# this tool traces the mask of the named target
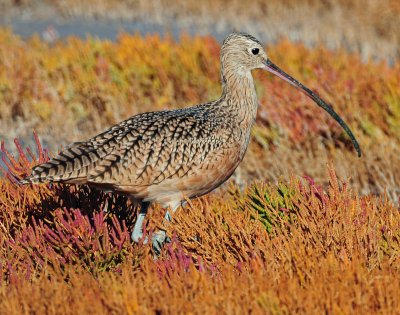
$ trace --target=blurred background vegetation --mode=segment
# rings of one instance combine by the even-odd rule
[[[172,33],[177,37],[183,32],[200,35],[214,35],[219,41],[232,30],[237,30],[249,32],[268,44],[287,37],[290,41],[301,42],[309,46],[314,46],[322,43],[331,49],[344,48],[350,51],[359,53],[364,61],[371,57],[376,58],[385,58],[393,62],[399,56],[400,42],[400,2],[396,0],[335,0],[292,0],[272,1],[254,0],[249,3],[238,0],[208,0],[200,1],[190,0],[184,1],[162,0],[94,0],[90,1],[70,0],[0,0],[0,24],[11,25],[22,34],[28,35],[36,31],[42,31],[51,24],[61,35],[91,33],[103,37],[115,37],[119,30],[134,30],[144,32]]]
[[[400,184],[398,164],[400,127],[399,90],[400,5],[398,1],[357,0],[353,1],[252,1],[251,6],[239,1],[127,1],[44,1],[9,1],[1,0],[1,23],[6,27],[1,34],[0,137],[8,142],[17,136],[27,144],[32,143],[32,129],[37,130],[43,142],[53,153],[70,142],[87,138],[134,114],[147,111],[187,106],[217,98],[220,93],[219,70],[219,42],[232,30],[248,31],[263,40],[272,59],[285,70],[319,93],[349,122],[362,144],[364,156],[360,159],[343,147],[350,147],[340,128],[324,113],[297,91],[267,73],[256,73],[258,91],[261,104],[251,146],[244,162],[235,175],[236,183],[243,185],[255,179],[272,181],[287,177],[291,174],[311,176],[325,183],[325,162],[332,160],[340,176],[349,179],[361,193],[388,193],[392,200],[398,200]],[[15,36],[15,32],[21,34],[23,41]]]

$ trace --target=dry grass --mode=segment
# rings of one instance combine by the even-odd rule
[[[173,239],[156,262],[148,245],[132,245],[128,236],[134,224],[137,209],[122,196],[104,194],[84,186],[17,186],[12,179],[27,173],[32,165],[47,158],[37,139],[38,153],[28,152],[17,143],[17,151],[8,142],[7,149],[18,153],[15,161],[2,146],[3,156],[8,156],[8,177],[0,178],[0,310],[7,314],[53,314],[88,313],[111,314],[156,313],[318,314],[325,313],[386,314],[400,312],[399,293],[400,222],[399,195],[400,66],[361,62],[358,56],[339,51],[333,53],[322,47],[313,50],[284,41],[268,48],[269,54],[274,61],[327,99],[353,128],[365,153],[362,159],[357,158],[348,139],[334,122],[307,99],[284,83],[264,73],[255,73],[261,103],[251,146],[235,179],[240,186],[232,183],[217,192],[191,202],[177,213],[167,232]],[[117,43],[75,39],[49,46],[37,39],[25,43],[6,31],[0,32],[0,116],[2,137],[29,136],[33,126],[54,153],[60,144],[84,138],[132,114],[164,108],[180,107],[217,97],[220,92],[218,66],[219,44],[212,38],[184,38],[179,44],[169,39],[122,35]],[[149,233],[160,225],[163,211],[154,205],[147,227]]]
[[[98,313],[105,314],[159,313],[164,314],[186,313],[207,314],[223,313],[286,314],[354,313],[358,314],[397,313],[400,309],[397,293],[400,288],[398,279],[400,251],[400,210],[384,197],[357,196],[347,183],[338,180],[332,166],[328,166],[329,188],[324,190],[310,179],[302,180],[295,179],[275,185],[258,183],[250,186],[241,194],[233,185],[226,196],[213,194],[191,202],[186,208],[179,211],[167,232],[174,238],[155,262],[147,246],[130,244],[127,231],[133,227],[128,213],[121,216],[123,201],[109,198],[108,214],[100,214],[101,200],[107,197],[85,187],[79,188],[57,186],[22,187],[13,185],[10,181],[2,180],[0,246],[2,280],[0,287],[0,308],[7,314],[35,313],[46,314]],[[155,207],[147,230],[152,230],[160,223],[162,215],[159,208]],[[27,170],[30,164],[23,162],[18,165],[22,171]],[[11,174],[19,173],[11,167]]]
[[[187,106],[217,98],[220,94],[219,69],[219,44],[212,38],[183,38],[179,43],[154,36],[144,38],[123,34],[116,43],[91,39],[86,41],[73,38],[50,46],[37,39],[25,43],[4,30],[0,35],[0,137],[9,141],[15,137],[30,139],[33,127],[38,132],[43,143],[54,153],[63,145],[90,137],[111,125],[139,112]],[[272,60],[326,99],[349,124],[360,141],[364,154],[363,159],[358,159],[342,130],[331,118],[303,95],[281,80],[262,71],[254,72],[261,104],[249,151],[235,178],[238,184],[243,185],[255,179],[275,182],[281,177],[288,179],[290,174],[308,175],[325,184],[325,164],[331,160],[341,178],[349,178],[353,187],[362,194],[387,192],[392,200],[398,201],[400,182],[398,157],[400,153],[400,64],[389,67],[383,63],[362,63],[358,56],[340,51],[333,53],[322,47],[311,50],[301,45],[285,41],[267,48]]]

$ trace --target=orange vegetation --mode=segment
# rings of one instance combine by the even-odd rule
[[[29,141],[33,127],[53,154],[63,145],[87,138],[132,115],[141,112],[187,106],[217,98],[221,91],[219,79],[219,44],[212,38],[191,38],[183,36],[179,43],[169,38],[161,39],[157,36],[142,37],[122,34],[116,43],[93,39],[83,40],[71,38],[51,46],[35,38],[25,43],[7,31],[0,31],[0,137],[10,140],[15,137]],[[326,185],[324,164],[331,160],[340,177],[350,178],[351,184],[361,193],[387,193],[392,200],[397,200],[400,190],[400,166],[398,159],[400,152],[400,63],[390,67],[384,63],[361,62],[358,56],[341,51],[331,52],[321,46],[311,50],[301,45],[285,41],[267,48],[270,57],[278,65],[320,94],[322,98],[329,102],[351,127],[360,141],[364,156],[358,159],[342,129],[324,112],[305,96],[281,80],[261,70],[254,72],[261,105],[258,112],[257,123],[253,131],[253,140],[244,161],[236,175],[236,182],[241,185],[256,179],[276,182],[281,177],[288,179],[290,174],[307,175]]]
[[[37,38],[25,43],[9,32],[1,31],[0,39],[0,132],[10,138],[10,130],[26,138],[31,132],[31,126],[36,129],[42,141],[36,140],[37,152],[26,151],[17,141],[16,159],[7,152],[15,149],[9,144],[1,146],[7,170],[0,179],[0,310],[7,314],[36,313],[44,314],[95,313],[104,314],[163,313],[304,313],[398,313],[400,230],[399,188],[400,120],[400,66],[360,62],[357,56],[340,51],[333,53],[320,46],[312,50],[285,41],[267,49],[272,60],[316,91],[334,107],[353,128],[365,155],[359,160],[342,130],[323,112],[301,94],[283,82],[263,72],[255,73],[261,104],[249,151],[234,181],[217,192],[191,202],[176,214],[167,233],[173,238],[156,261],[149,246],[131,244],[129,236],[136,218],[136,208],[122,196],[105,194],[85,186],[54,185],[20,186],[14,180],[29,172],[31,165],[48,158],[40,143],[45,141],[54,153],[60,144],[94,134],[109,125],[137,112],[185,106],[217,97],[220,93],[218,65],[219,44],[212,38],[183,38],[179,43],[155,36],[144,38],[123,34],[116,43],[91,39],[85,41],[72,38],[49,47]],[[154,205],[147,227],[148,234],[160,225],[163,211]]]
[[[134,210],[123,198],[105,195],[83,186],[78,189],[73,186],[41,186],[23,187],[6,180],[1,181],[0,218],[0,255],[2,278],[0,289],[0,307],[6,314],[36,313],[61,314],[92,313],[108,314],[159,313],[250,313],[290,313],[319,314],[323,312],[334,313],[387,313],[400,311],[397,294],[400,288],[398,279],[400,246],[400,210],[384,197],[358,196],[347,183],[338,180],[333,168],[328,166],[329,186],[325,191],[309,177],[302,180],[293,178],[278,185],[259,183],[251,184],[242,194],[232,185],[226,195],[214,194],[189,202],[188,206],[177,213],[168,232],[174,239],[165,248],[160,258],[154,262],[149,245],[134,245],[130,243],[128,231],[132,229]],[[27,171],[30,165],[22,157],[19,163],[10,164],[10,174],[17,176]],[[155,207],[147,230],[154,230],[162,218],[160,209]],[[103,212],[104,202],[108,200],[107,212]]]

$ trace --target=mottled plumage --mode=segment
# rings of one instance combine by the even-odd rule
[[[58,182],[93,185],[104,189],[124,192],[141,201],[156,201],[166,205],[178,199],[197,197],[212,190],[228,179],[243,158],[249,141],[251,127],[255,119],[257,105],[257,101],[251,74],[237,76],[235,69],[225,68],[222,74],[225,85],[222,97],[216,101],[183,109],[145,113],[134,116],[112,127],[108,130],[84,142],[73,143],[48,162],[34,167],[32,173],[25,181],[33,183],[50,182]],[[251,41],[261,48],[260,44],[251,36],[234,34],[225,41],[225,45],[234,36],[236,40]],[[237,62],[226,60],[234,66]]]
[[[216,109],[222,106],[216,102],[185,109],[141,114],[133,117],[113,127],[107,131],[85,142],[73,143],[48,162],[35,167],[27,180],[31,182],[46,182],[85,183],[130,194],[139,200],[164,202],[178,194],[182,197],[194,197],[207,193],[229,177],[243,157],[242,142],[248,142],[249,133],[237,127],[244,127],[245,122],[236,115],[225,116],[223,111]]]
[[[226,38],[221,49],[221,75],[223,90],[221,97],[216,101],[183,109],[145,113],[134,116],[112,127],[106,131],[86,141],[73,143],[48,162],[34,167],[31,175],[22,182],[27,183],[57,182],[92,185],[107,190],[122,192],[143,203],[143,220],[149,202],[158,202],[174,210],[184,198],[192,198],[206,194],[220,185],[230,177],[243,158],[249,143],[251,128],[255,120],[258,103],[251,71],[257,68],[269,70],[302,90],[335,118],[346,130],[353,139],[352,133],[336,113],[313,93],[271,63],[268,58],[259,41],[250,35],[241,33],[233,33]],[[141,234],[137,232],[133,238],[137,241]],[[139,220],[135,229],[141,228]]]

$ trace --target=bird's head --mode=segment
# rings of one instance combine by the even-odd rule
[[[308,88],[285,72],[273,63],[271,61],[268,57],[261,43],[254,37],[245,33],[233,33],[226,37],[222,45],[221,52],[222,74],[224,81],[224,76],[232,75],[249,77],[253,69],[265,69],[299,89],[326,111],[338,122],[350,137],[353,144],[358,153],[361,157],[361,151],[358,143],[349,127],[347,125],[335,111],[321,99],[321,98]]]
[[[221,59],[223,67],[230,68],[239,74],[249,74],[251,70],[264,67],[265,63],[268,59],[267,55],[261,43],[254,37],[248,34],[242,33],[231,33],[224,41],[221,50]]]

